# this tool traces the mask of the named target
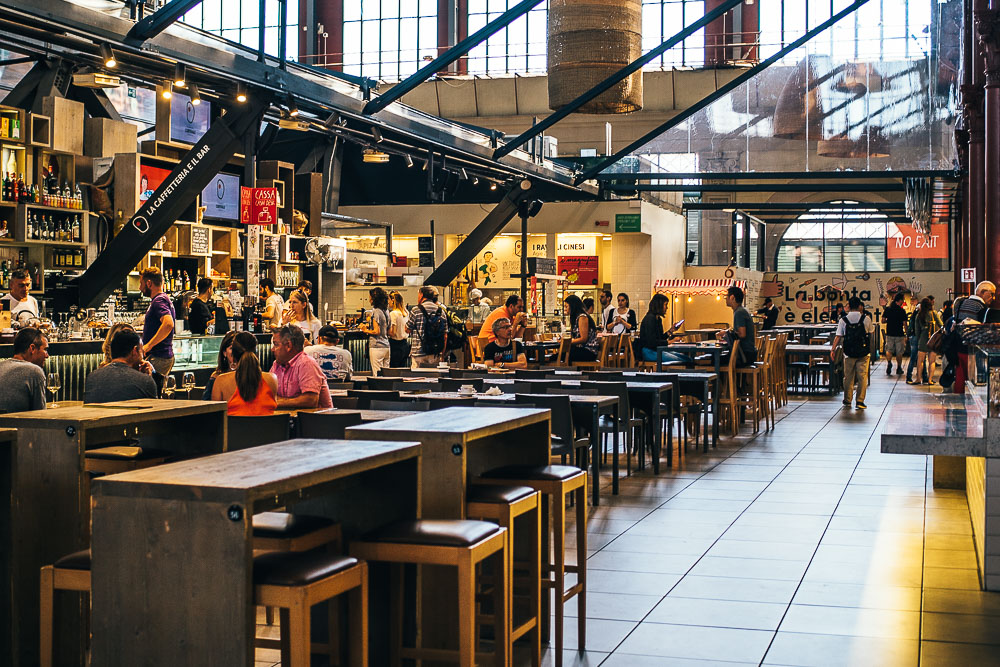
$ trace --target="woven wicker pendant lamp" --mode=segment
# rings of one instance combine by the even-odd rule
[[[557,110],[641,56],[641,0],[550,0],[548,31],[548,86],[549,108]],[[580,108],[577,112],[594,114],[625,113],[642,109],[642,71],[640,70]]]

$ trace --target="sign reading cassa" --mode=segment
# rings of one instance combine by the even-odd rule
[[[257,188],[241,187],[240,198],[240,223],[248,225],[274,225],[278,219],[277,188]]]

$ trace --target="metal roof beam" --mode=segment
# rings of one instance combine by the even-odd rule
[[[494,153],[494,159],[498,159],[526,143],[531,138],[538,135],[631,75],[653,60],[667,51],[701,28],[721,17],[744,0],[727,0],[720,5],[634,61],[618,71],[521,134],[497,149]]]
[[[630,174],[604,173],[595,176],[596,180],[605,181],[688,180],[763,180],[806,179],[847,180],[869,178],[916,178],[959,177],[962,172],[955,170],[899,170],[897,171],[836,171],[832,172],[798,171],[766,172],[739,172],[729,173],[707,172],[655,172]]]
[[[393,102],[398,100],[435,74],[456,61],[473,48],[526,13],[541,2],[541,0],[524,0],[502,14],[479,30],[457,43],[435,59],[408,77],[366,104],[363,110],[364,115],[370,115],[378,112]]]
[[[855,2],[816,26],[766,59],[747,71],[703,98],[683,111],[618,152],[588,169],[576,179],[574,183],[579,184],[594,177],[605,169],[619,162],[621,159],[682,122],[698,111],[735,89],[790,53],[804,45],[817,35],[866,4],[869,0],[855,0]]]
[[[605,190],[612,192],[740,192],[859,192],[904,192],[903,183],[854,183],[848,184],[826,183],[728,184],[704,184],[696,185],[679,183],[663,184],[620,184],[610,183],[605,185]]]
[[[798,210],[807,211],[812,209],[833,208],[844,210],[870,209],[887,210],[905,210],[905,202],[865,202],[838,204],[833,204],[826,202],[684,202],[682,208],[692,210],[719,210],[734,209],[763,211],[780,210]]]
[[[140,44],[145,41],[161,33],[188,11],[199,4],[203,0],[172,0],[156,11],[138,21],[130,31],[126,38]],[[260,0],[262,7],[264,0]]]

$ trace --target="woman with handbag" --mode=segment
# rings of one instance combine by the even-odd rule
[[[930,299],[924,297],[920,302],[915,316],[914,327],[918,342],[917,370],[923,368],[925,359],[928,363],[928,380],[922,384],[933,384],[936,356],[929,346],[930,339],[939,327],[937,317],[933,310]],[[919,375],[917,380],[910,384],[921,384]]]

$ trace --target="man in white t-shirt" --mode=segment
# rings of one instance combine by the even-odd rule
[[[262,278],[260,281],[260,297],[265,300],[265,309],[262,315],[266,322],[266,325],[269,331],[275,331],[281,327],[281,322],[282,312],[284,308],[284,301],[282,297],[274,291],[275,284],[273,280],[269,278]]]
[[[345,381],[350,380],[353,372],[353,360],[351,352],[340,346],[340,336],[338,330],[333,325],[327,325],[320,328],[317,337],[317,344],[305,347],[304,352],[315,360],[328,380],[339,381]]]
[[[861,299],[855,296],[849,299],[849,311],[838,321],[836,333],[831,349],[831,359],[835,362],[837,350],[843,341],[844,363],[844,394],[843,405],[850,408],[852,396],[855,395],[855,405],[859,409],[866,409],[865,398],[868,385],[868,375],[871,347],[871,333],[875,330],[871,317],[865,313]],[[855,382],[858,386],[855,394]]]
[[[602,310],[600,315],[599,328],[600,331],[606,331],[608,323],[613,322],[615,306],[613,302],[613,295],[611,291],[606,289],[601,291],[599,298]]]
[[[39,306],[36,299],[29,294],[32,284],[30,275],[26,269],[19,268],[12,271],[10,281],[10,293],[1,298],[9,304],[12,321],[18,321],[19,315],[26,325],[30,319],[39,319]]]

